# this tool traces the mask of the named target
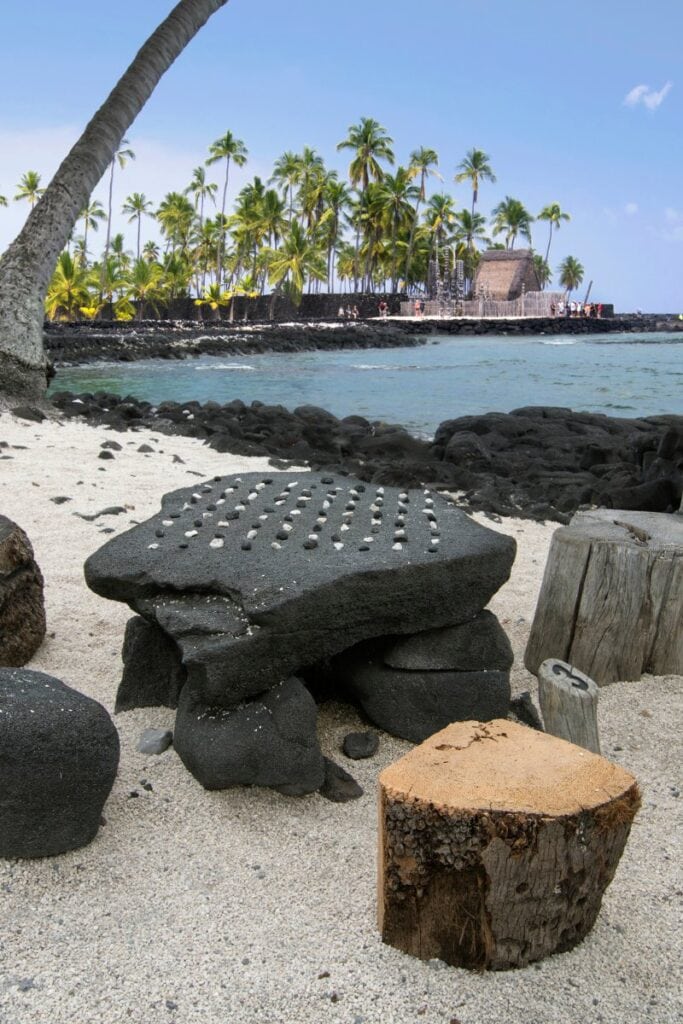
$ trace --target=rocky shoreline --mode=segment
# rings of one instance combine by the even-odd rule
[[[122,431],[147,428],[163,434],[199,438],[216,451],[248,456],[271,456],[276,467],[306,463],[317,469],[342,470],[378,484],[407,487],[427,485],[456,494],[459,505],[469,510],[543,521],[567,522],[577,508],[594,506],[662,512],[678,510],[683,490],[683,416],[665,414],[641,419],[616,418],[552,407],[526,407],[509,412],[467,416],[442,422],[432,440],[417,439],[401,426],[350,416],[340,419],[323,409],[303,405],[291,411],[280,405],[234,400],[226,404],[166,401],[156,405],[104,392],[77,395],[60,391],[50,397],[63,416]]]
[[[405,318],[279,323],[269,321],[232,323],[225,321],[154,320],[129,322],[109,321],[45,324],[45,341],[48,357],[54,366],[63,366],[97,362],[132,361],[147,359],[180,359],[203,355],[248,355],[253,353],[400,347],[425,344],[431,335],[491,335],[518,336],[683,330],[683,322],[664,316],[618,317],[605,319],[527,318],[523,319]]]

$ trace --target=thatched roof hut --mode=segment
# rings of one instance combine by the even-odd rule
[[[474,295],[483,293],[489,298],[500,301],[516,299],[520,297],[523,291],[541,291],[541,286],[534,264],[532,251],[526,249],[520,250],[490,250],[482,253],[475,276],[474,285]]]

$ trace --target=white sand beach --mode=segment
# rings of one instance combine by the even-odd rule
[[[173,749],[155,758],[135,751],[141,731],[150,726],[172,728],[174,713],[164,708],[142,709],[115,716],[122,747],[119,774],[104,812],[106,821],[92,845],[57,858],[0,862],[0,1024],[244,1024],[403,1024],[414,1020],[432,1024],[673,1024],[683,1019],[681,912],[681,713],[682,677],[644,678],[640,682],[617,683],[601,690],[599,716],[603,753],[635,774],[643,790],[643,806],[593,932],[578,948],[516,972],[477,974],[411,958],[382,943],[375,925],[376,782],[380,771],[411,747],[381,732],[379,753],[368,761],[348,762],[339,749],[346,731],[364,727],[351,707],[325,704],[318,715],[323,751],[344,765],[365,789],[362,799],[347,804],[332,804],[317,794],[295,800],[260,788],[206,793],[183,766]],[[103,527],[120,532],[157,511],[162,494],[203,477],[265,467],[268,461],[218,454],[195,440],[141,431],[122,435],[76,423],[28,422],[0,414],[0,510],[28,533],[46,581],[48,638],[29,666],[52,674],[99,701],[112,713],[121,670],[121,646],[129,609],[91,594],[82,577],[83,560],[108,539]],[[496,524],[480,521],[516,537],[518,553],[511,580],[490,603],[515,647],[514,690],[535,689],[521,662],[554,525],[511,520]],[[124,446],[112,461],[99,460],[100,444],[110,438]],[[91,514],[118,504],[127,513],[86,521],[73,513]],[[154,447],[153,455],[136,451],[143,442]]]

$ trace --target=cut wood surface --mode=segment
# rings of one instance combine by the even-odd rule
[[[539,700],[546,732],[598,754],[600,750],[597,711],[599,690],[595,682],[575,668],[557,659],[548,659],[540,665],[538,676],[539,688]]]
[[[384,941],[421,959],[439,958],[457,966],[498,969],[520,966],[575,945],[588,933],[598,914],[603,894],[614,874],[640,801],[637,781],[624,769],[570,743],[505,720],[456,723],[434,735],[380,775],[378,895],[378,922]]]
[[[536,675],[541,663],[549,658],[559,659],[579,669],[600,685],[619,680],[639,679],[645,672],[662,675],[683,673],[683,520],[679,515],[602,509],[576,514],[569,525],[556,531],[553,537],[525,657],[525,666]]]

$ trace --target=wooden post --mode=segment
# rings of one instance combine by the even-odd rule
[[[538,675],[540,704],[546,732],[598,754],[600,749],[597,719],[598,688],[593,680],[564,662],[554,659],[548,659],[541,664]]]
[[[480,969],[520,967],[550,954],[571,949],[588,934],[596,919],[604,892],[614,875],[641,798],[634,778],[619,766],[565,741],[503,719],[486,723],[462,722],[447,726],[381,773],[379,802],[378,924],[384,941],[421,959],[439,958],[452,965]]]
[[[528,670],[537,676],[540,664],[548,658],[558,658],[584,672],[600,686],[618,680],[637,680],[646,672],[661,675],[683,673],[683,518],[675,513],[670,514],[601,509],[576,514],[568,526],[558,529],[553,537],[524,661]]]

